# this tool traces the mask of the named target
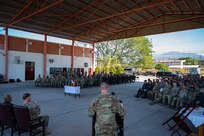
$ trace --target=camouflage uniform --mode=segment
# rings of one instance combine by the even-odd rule
[[[172,85],[168,84],[163,88],[162,102],[164,104],[165,104],[167,99],[168,99],[168,96],[171,90],[171,86]]]
[[[175,96],[176,98],[179,93],[179,88],[175,85],[174,85],[170,92],[168,96],[168,105],[171,106],[171,105],[172,100]]]
[[[152,90],[147,92],[150,99],[155,100],[153,99],[157,98],[158,94],[160,90],[160,86],[159,83],[156,83],[153,88]]]
[[[186,102],[187,98],[187,94],[188,90],[186,88],[182,88],[184,89],[181,89],[177,97],[174,97],[172,101],[171,106],[173,107],[175,104],[176,102],[176,108],[183,107]]]
[[[40,86],[42,85],[42,79],[40,75],[39,75],[37,79],[35,81],[35,86],[39,87]]]
[[[165,85],[165,83],[163,81],[159,83],[159,87],[160,85],[159,89],[160,87],[159,91],[155,93],[154,98],[154,102],[161,102],[162,100],[163,92]]]
[[[124,116],[125,114],[125,112],[121,105],[119,101],[109,94],[101,94],[95,98],[90,105],[88,111],[89,116],[92,117],[95,115],[96,115],[96,121],[95,126],[96,136],[116,136],[116,131],[118,127],[116,121],[115,115],[117,112],[120,116]]]
[[[187,94],[187,104],[194,104],[196,97],[197,93],[198,94],[195,89],[196,88],[190,88]]]
[[[36,102],[32,101],[33,102],[24,103],[24,105],[28,108],[30,115],[30,116],[32,120],[38,118],[40,114],[40,108],[38,104]],[[43,115],[45,116],[40,116],[45,123],[45,127],[49,126],[48,125],[49,120],[49,116],[47,115]]]

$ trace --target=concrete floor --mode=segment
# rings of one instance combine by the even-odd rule
[[[41,107],[42,114],[46,114],[50,116],[49,129],[52,133],[51,136],[91,136],[91,118],[88,117],[87,112],[88,107],[93,98],[99,94],[99,89],[100,88],[96,87],[81,89],[81,98],[74,98],[74,96],[64,96],[64,92],[63,88],[45,88],[33,87],[33,82],[25,82],[21,83],[0,84],[0,99],[7,93],[12,95],[14,104],[22,105],[22,94],[27,92],[32,94],[33,99],[39,102]],[[150,101],[146,99],[138,99],[134,97],[136,90],[142,85],[141,81],[136,83],[118,85],[114,85],[110,86],[110,91],[116,92],[117,98],[123,100],[124,107],[126,111],[125,122],[125,136],[169,136],[170,133],[167,126],[161,126],[162,122],[171,116],[175,111],[166,107],[155,104],[156,105],[149,105]],[[9,135],[9,132],[6,132],[6,135]],[[0,101],[3,102],[2,98]]]

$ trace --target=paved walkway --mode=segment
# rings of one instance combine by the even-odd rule
[[[22,94],[26,92],[31,93],[33,98],[40,103],[42,114],[49,114],[50,118],[49,128],[52,133],[51,136],[91,136],[91,119],[87,115],[87,110],[90,103],[93,98],[99,94],[99,89],[100,88],[96,87],[81,89],[81,98],[74,98],[74,96],[64,96],[63,88],[43,88],[33,87],[33,82],[26,82],[22,83],[0,84],[0,99],[7,93],[13,95],[13,103],[17,104],[22,105]],[[119,99],[123,100],[125,111],[126,109],[125,124],[125,136],[169,136],[170,134],[166,126],[161,126],[162,122],[175,112],[174,110],[158,105],[149,105],[150,101],[145,99],[138,99],[132,96],[136,95],[136,90],[143,84],[138,82],[136,83],[117,85],[110,86],[110,91],[114,91]],[[6,135],[9,135],[8,131]],[[2,98],[0,101],[3,101]]]

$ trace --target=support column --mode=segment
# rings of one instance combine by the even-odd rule
[[[95,47],[95,43],[93,43],[92,56],[92,64],[91,73],[93,76],[94,68],[94,53]]]
[[[74,44],[75,40],[72,40],[72,55],[71,62],[71,66],[72,76],[74,73]]]
[[[47,34],[44,34],[44,50],[43,51],[44,55],[43,68],[43,75],[46,76],[47,76],[47,69],[46,71],[47,67]]]
[[[8,27],[5,27],[5,80],[8,80],[8,45],[9,47],[8,40]]]

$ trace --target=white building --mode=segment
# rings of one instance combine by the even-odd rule
[[[30,39],[21,38],[17,37],[9,36],[8,60],[8,79],[14,79],[16,80],[18,78],[23,81],[28,80],[32,80],[36,79],[39,75],[43,75],[44,58],[43,53],[43,41],[41,41]],[[67,45],[56,43],[47,42],[47,50],[46,67],[46,71],[47,75],[51,74],[54,72],[58,72],[63,71],[70,72],[71,70],[72,51],[72,47],[71,45]],[[88,48],[79,47],[75,46],[74,49],[74,71],[75,73],[80,72],[89,74],[91,70],[92,66],[92,49]],[[4,35],[0,35],[0,74],[6,75],[5,74],[5,53],[4,48],[5,50],[4,39]]]

